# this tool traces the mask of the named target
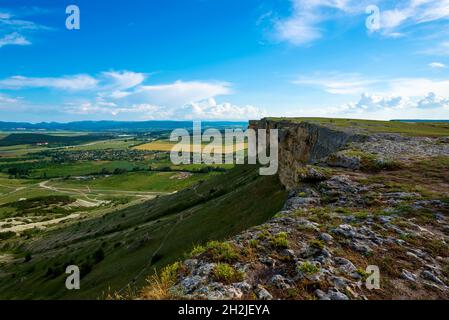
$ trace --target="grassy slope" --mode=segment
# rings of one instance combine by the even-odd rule
[[[118,175],[113,175],[106,177],[100,177],[94,180],[82,181],[72,179],[59,181],[51,184],[59,188],[75,188],[79,189],[88,186],[92,189],[117,190],[142,191],[169,192],[180,190],[204,178],[208,175],[218,174],[219,173],[197,174],[193,174],[186,178],[178,179],[179,173],[167,172],[135,172]]]
[[[364,131],[373,132],[400,133],[411,136],[449,136],[449,123],[447,122],[440,123],[430,122],[421,122],[415,123],[409,122],[387,121],[362,120],[350,119],[323,118],[268,118],[271,120],[282,120],[296,122],[301,122],[305,121],[310,122],[314,122],[327,125],[344,128],[349,127],[356,129],[360,129]]]
[[[236,234],[250,227],[264,222],[279,210],[285,201],[286,195],[276,177],[260,177],[255,166],[239,166],[229,172],[213,178],[187,190],[115,212],[47,232],[38,240],[26,245],[23,249],[32,253],[33,259],[27,263],[20,263],[0,272],[0,298],[92,298],[103,297],[108,290],[115,291],[130,284],[136,289],[145,284],[144,278],[156,269],[181,258],[184,252],[189,251],[194,244],[201,244],[213,239],[222,239]],[[80,291],[69,291],[64,288],[65,276],[62,272],[64,265],[70,262],[81,266],[101,246],[105,254],[105,259],[94,266],[91,272],[82,278]],[[60,269],[60,275],[53,278],[45,275],[50,266],[54,269]]]

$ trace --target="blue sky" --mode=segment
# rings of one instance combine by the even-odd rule
[[[0,0],[0,121],[61,121],[110,119],[123,120],[173,119],[242,120],[271,116],[315,116],[381,119],[406,118],[449,119],[449,0],[205,0],[74,0],[70,1],[54,0]],[[80,30],[66,30],[66,7],[73,4],[80,8]]]

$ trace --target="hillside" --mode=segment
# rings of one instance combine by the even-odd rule
[[[10,252],[13,263],[3,266],[0,272],[0,299],[61,298],[66,299],[79,298],[104,298],[110,293],[126,293],[137,290],[145,284],[145,278],[156,269],[183,257],[184,252],[188,251],[195,245],[230,237],[252,226],[260,224],[272,217],[274,213],[280,209],[286,198],[286,193],[276,177],[260,177],[256,166],[240,166],[226,173],[198,183],[194,187],[133,206],[126,206],[122,209],[93,216],[87,215],[82,221],[62,223],[59,227],[39,232],[30,242],[9,242],[2,246],[2,251]],[[82,271],[82,291],[69,291],[65,289],[65,266],[70,264],[79,265]]]
[[[268,222],[247,230],[223,242],[211,242],[192,251],[186,260],[167,267],[142,290],[140,297],[147,299],[319,299],[328,300],[369,299],[449,299],[449,132],[446,124],[412,123],[391,123],[367,121],[320,119],[265,119],[249,123],[254,128],[281,129],[279,149],[279,179],[289,191],[289,196],[283,208]],[[368,288],[367,281],[371,275],[369,265],[379,269],[379,288]]]
[[[0,147],[7,146],[23,145],[34,144],[47,144],[53,146],[76,145],[95,141],[112,139],[112,135],[97,134],[75,135],[68,136],[60,135],[53,135],[33,133],[14,133],[8,135],[0,140]]]

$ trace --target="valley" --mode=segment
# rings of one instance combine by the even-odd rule
[[[252,226],[262,223],[281,207],[286,196],[276,177],[259,177],[256,166],[209,165],[197,164],[172,166],[167,149],[135,150],[136,145],[148,143],[148,139],[157,141],[158,137],[128,136],[120,138],[114,135],[110,140],[102,140],[85,144],[56,146],[30,144],[0,147],[0,295],[2,299],[56,299],[103,299],[115,294],[129,294],[137,292],[146,282],[146,278],[160,268],[181,258],[186,251],[207,241],[224,239]],[[77,264],[81,270],[82,290],[70,291],[65,288],[65,265]],[[159,144],[164,146],[166,134],[162,132]],[[241,196],[248,192],[255,194],[251,199]]]

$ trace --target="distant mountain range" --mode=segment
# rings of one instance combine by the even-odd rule
[[[193,121],[141,121],[137,122],[125,121],[82,121],[65,123],[49,122],[36,123],[16,122],[0,122],[0,131],[57,131],[61,130],[66,131],[80,131],[99,132],[112,131],[129,132],[144,131],[148,130],[153,131],[161,131],[177,129],[177,128],[192,129]],[[246,128],[248,123],[243,121],[239,122],[215,121],[206,121],[201,123],[203,129],[206,128]]]

